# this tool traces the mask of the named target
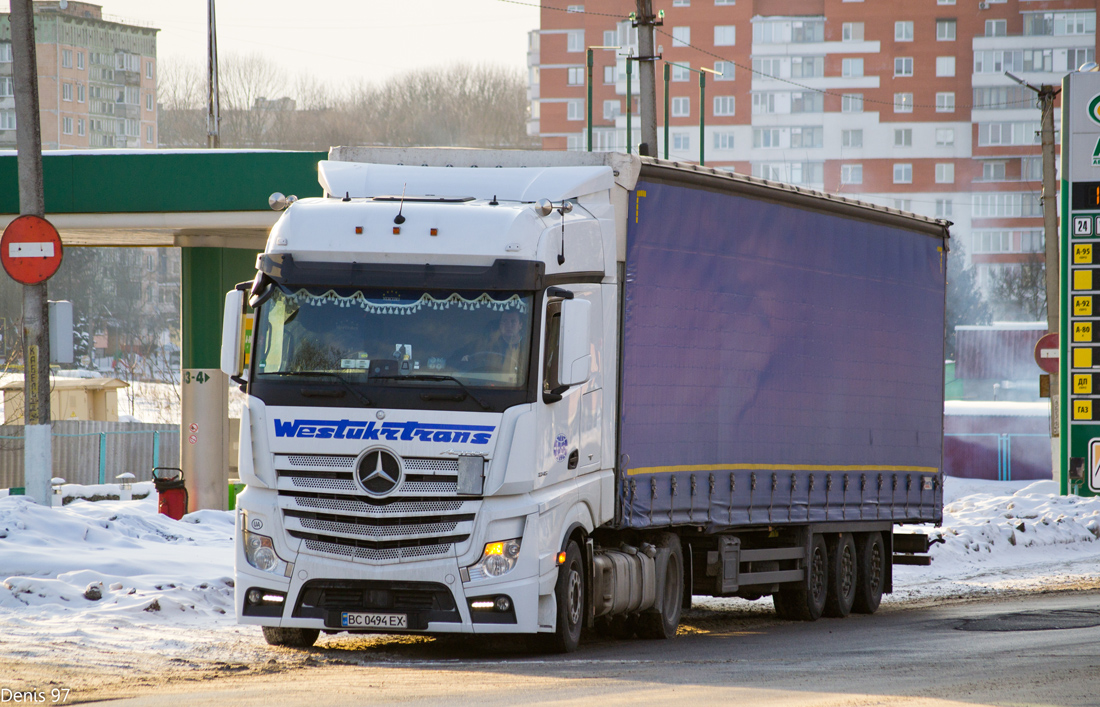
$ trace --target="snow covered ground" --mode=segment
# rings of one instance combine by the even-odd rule
[[[145,653],[176,661],[260,660],[267,650],[257,628],[235,625],[232,580],[234,518],[232,512],[198,511],[176,521],[158,514],[155,493],[136,501],[76,501],[57,509],[38,506],[19,496],[0,497],[0,654],[28,660],[53,660],[79,649],[81,665],[118,665],[119,656]],[[994,482],[947,478],[944,525],[933,533],[944,542],[934,546],[932,567],[895,566],[895,593],[886,599],[887,604],[994,593],[1100,586],[1100,498],[1059,497],[1053,482]],[[698,598],[696,607],[719,610],[727,608],[771,610],[771,602]],[[65,489],[76,495],[107,495],[113,488]],[[340,641],[339,635],[321,641]]]

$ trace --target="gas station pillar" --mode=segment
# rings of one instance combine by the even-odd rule
[[[228,455],[229,449],[228,378],[220,369],[220,347],[224,295],[238,283],[254,278],[257,250],[211,247],[182,247],[181,370],[181,442],[180,464],[189,498],[188,512],[200,509],[226,509],[228,502]]]

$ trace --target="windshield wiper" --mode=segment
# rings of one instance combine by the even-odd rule
[[[355,389],[349,381],[338,373],[326,371],[284,371],[275,375],[282,375],[308,377],[313,376],[330,377],[337,380],[350,392],[354,395],[367,407],[373,407],[372,401]]]
[[[465,393],[481,406],[485,410],[491,410],[492,408],[477,396],[473,392],[469,387],[464,384],[461,380],[453,376],[440,374],[411,374],[407,375],[393,374],[377,375],[371,377],[375,379],[382,379],[401,380],[405,379],[431,381],[452,381],[459,385]]]

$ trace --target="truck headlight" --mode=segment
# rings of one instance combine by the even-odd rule
[[[491,577],[499,577],[511,571],[515,566],[519,556],[521,542],[520,538],[487,543],[479,560],[469,568],[470,582]]]
[[[285,574],[286,564],[276,553],[271,538],[242,529],[242,535],[245,557],[249,565],[259,570],[276,574]]]

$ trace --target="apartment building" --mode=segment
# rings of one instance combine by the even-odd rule
[[[44,149],[117,148],[157,148],[157,104],[156,29],[106,18],[100,5],[62,0],[34,2],[42,144]],[[12,81],[12,63],[10,19],[8,13],[0,13],[0,148],[14,148],[16,123]]]
[[[700,109],[703,113],[705,164],[949,219],[985,287],[997,271],[1043,260],[1039,113],[1033,92],[1005,76],[1006,70],[1033,84],[1060,84],[1063,75],[1096,58],[1096,0],[745,0],[653,0],[654,11],[664,10],[663,24],[657,29],[658,156],[665,156],[663,64],[670,63],[668,155],[674,160],[700,160]],[[542,10],[540,29],[531,33],[528,56],[531,109],[529,133],[540,137],[545,150],[586,150],[586,49],[597,44],[622,48],[593,50],[593,150],[624,150],[626,143],[626,54],[638,55],[637,32],[625,18],[635,7],[629,0],[587,0],[585,4]],[[633,146],[639,142],[637,66],[632,86]],[[700,106],[699,68],[719,72],[706,75],[705,104]]]

